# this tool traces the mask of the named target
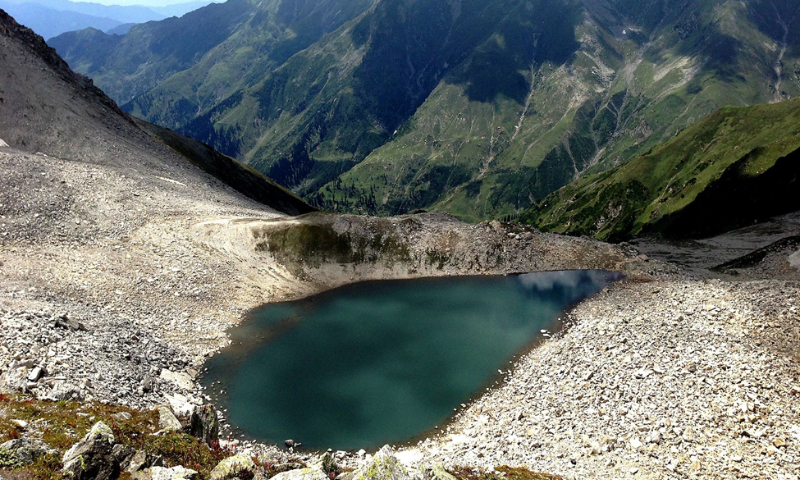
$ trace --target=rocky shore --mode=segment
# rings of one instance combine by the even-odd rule
[[[624,282],[579,305],[570,315],[571,329],[522,358],[502,386],[467,407],[441,437],[428,440],[402,454],[413,461],[473,465],[486,468],[508,464],[559,474],[566,478],[748,478],[797,479],[800,456],[800,336],[800,286],[797,282],[694,280],[662,280],[643,282]]]

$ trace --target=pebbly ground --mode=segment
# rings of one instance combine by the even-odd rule
[[[659,280],[650,282],[625,282],[579,305],[571,314],[572,329],[523,357],[504,384],[466,408],[440,438],[426,440],[402,455],[415,462],[475,465],[486,468],[504,464],[519,465],[572,478],[746,478],[797,479],[800,466],[800,283],[779,281]]]

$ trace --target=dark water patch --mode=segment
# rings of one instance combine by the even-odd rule
[[[480,391],[513,356],[525,350],[541,337],[541,329],[551,329],[565,308],[594,294],[621,276],[615,273],[596,271],[569,271],[498,277],[469,277],[399,281],[367,282],[344,287],[298,301],[268,305],[253,312],[252,319],[231,331],[232,345],[209,361],[203,383],[216,393],[216,404],[229,410],[229,422],[239,428],[246,436],[276,443],[292,438],[310,448],[358,449],[405,441],[449,420],[454,408]]]

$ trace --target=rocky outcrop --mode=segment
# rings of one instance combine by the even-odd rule
[[[156,409],[159,416],[158,424],[161,429],[161,432],[165,433],[172,432],[181,431],[183,427],[181,423],[173,413],[166,406],[161,406]]]
[[[207,405],[200,407],[196,407],[189,420],[189,434],[200,439],[203,443],[208,444],[213,441],[218,439],[219,429],[219,424],[217,414],[215,408],[211,405]]]
[[[329,477],[321,470],[317,468],[300,468],[302,469],[297,469],[275,475],[272,480],[329,480]]]
[[[73,480],[114,480],[120,475],[120,459],[115,454],[125,454],[118,450],[114,452],[114,435],[110,427],[102,422],[97,422],[82,440],[71,447],[63,456],[63,465],[62,474]]]
[[[31,463],[44,456],[50,454],[56,455],[58,452],[40,441],[26,438],[21,438],[8,441],[0,445],[0,450],[7,452],[10,457],[16,462],[23,465]]]
[[[222,480],[234,477],[243,474],[253,474],[257,466],[250,456],[244,454],[240,454],[222,460],[211,472],[209,475],[209,480]]]
[[[170,468],[160,467],[153,467],[137,472],[132,475],[134,480],[194,480],[197,476],[199,472],[180,466]]]
[[[393,450],[390,446],[386,445],[379,450],[369,462],[353,473],[349,480],[411,480],[411,476],[408,471],[395,456]]]

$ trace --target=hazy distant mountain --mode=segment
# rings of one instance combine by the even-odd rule
[[[19,23],[29,27],[44,38],[51,38],[65,32],[83,29],[91,27],[101,30],[108,30],[119,26],[122,22],[110,18],[100,17],[74,12],[57,10],[35,3],[11,3],[7,0],[0,0],[0,8],[15,18]]]
[[[166,18],[175,16],[179,17],[189,12],[196,10],[212,3],[212,0],[201,0],[199,1],[194,1],[190,2],[173,4],[164,6],[148,6],[148,8],[161,14]],[[221,0],[217,0],[216,3],[221,3]]]
[[[67,0],[3,0],[19,3],[35,3],[56,10],[64,12],[72,12],[95,16],[114,19],[122,23],[141,23],[153,20],[160,20],[166,17],[162,14],[152,9],[147,7],[135,5],[130,6],[110,5],[103,5],[98,3],[82,2],[78,2]]]
[[[88,75],[132,113],[200,139],[275,178],[317,204],[331,209],[384,214],[420,209],[447,210],[463,218],[474,219],[519,213],[574,179],[620,165],[671,138],[681,130],[725,105],[746,106],[794,97],[800,93],[800,21],[795,0],[419,0],[231,0],[224,4],[207,6],[181,18],[135,26],[124,38],[84,32],[65,34],[50,42],[76,69]]]
[[[209,4],[211,0],[204,0],[164,6],[149,7],[138,5],[122,6],[64,0],[0,0],[0,7],[11,15],[20,23],[27,26],[45,38],[51,38],[66,32],[92,28],[117,35],[125,35],[132,25],[175,16],[180,16]]]
[[[130,29],[137,24],[133,23],[126,23],[117,26],[104,32],[110,35],[123,35],[127,34]]]

